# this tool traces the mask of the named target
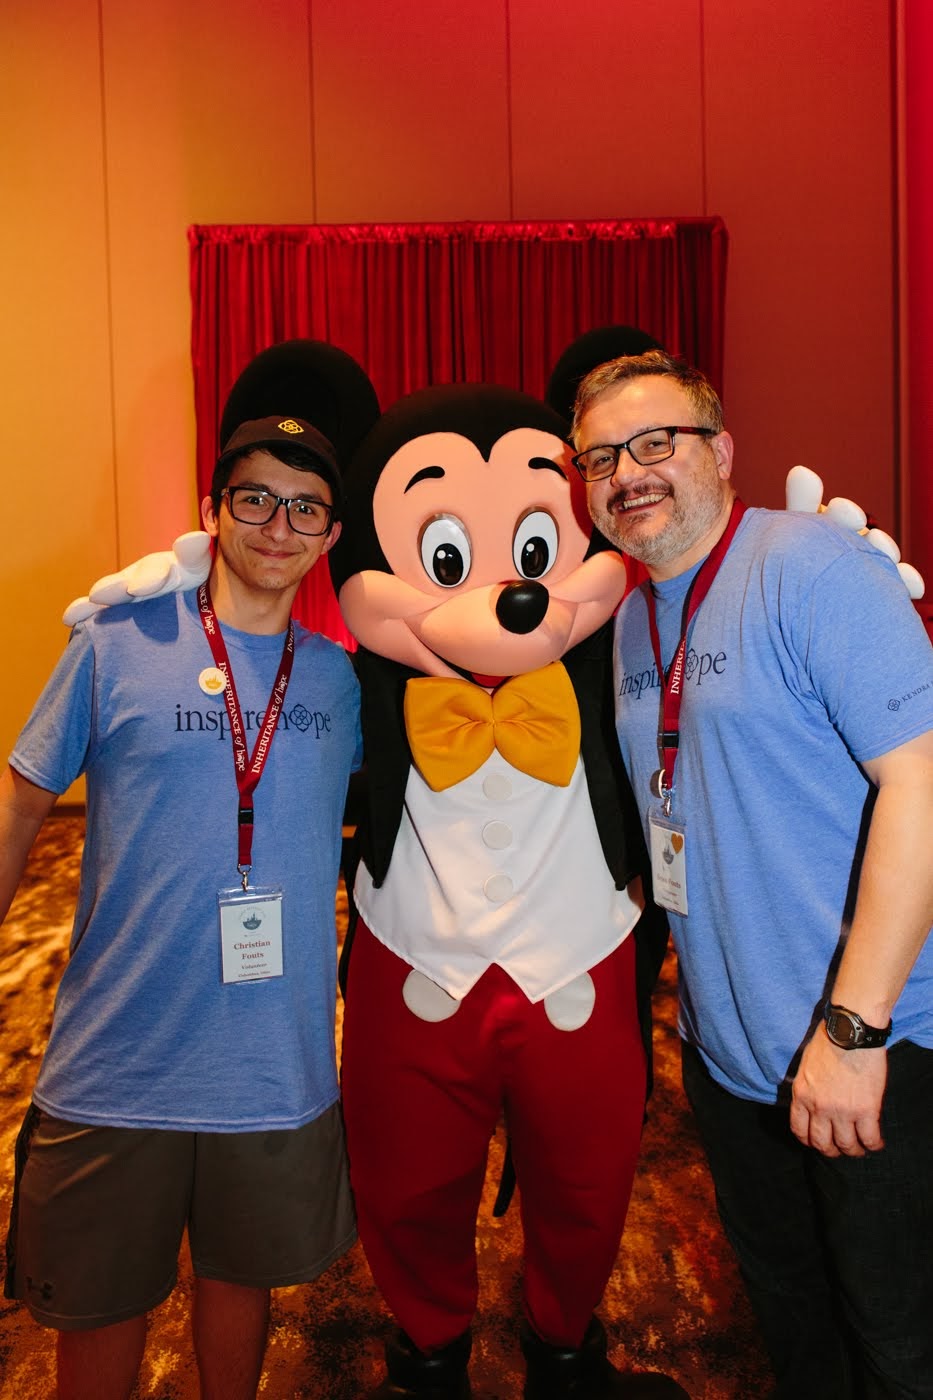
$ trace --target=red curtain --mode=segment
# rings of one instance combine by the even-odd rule
[[[217,430],[226,396],[240,370],[260,350],[288,338],[307,337],[325,340],[349,352],[367,370],[384,408],[411,390],[435,383],[464,381],[500,383],[541,396],[558,355],[579,334],[594,327],[623,323],[637,326],[703,369],[721,391],[727,234],[720,218],[576,222],[294,226],[193,226],[189,231],[193,312],[192,347],[197,428],[198,494],[205,493],[218,451]],[[314,569],[302,586],[295,612],[305,623],[342,641],[348,640],[324,569]]]

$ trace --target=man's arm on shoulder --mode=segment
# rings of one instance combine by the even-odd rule
[[[57,794],[33,784],[8,765],[0,776],[0,888],[0,922],[4,918],[14,897],[35,837],[56,800]]]
[[[933,866],[929,845],[933,822],[933,730],[862,765],[878,790],[871,819],[852,924],[830,1000],[858,1013],[868,1025],[885,1027],[933,922]],[[821,1022],[805,1049],[794,1083],[790,1122],[798,1139],[830,1156],[859,1155],[884,1146],[879,1121],[887,1074],[887,1049],[842,1050],[830,1041]]]

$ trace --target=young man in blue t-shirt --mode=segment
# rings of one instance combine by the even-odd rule
[[[66,1400],[115,1400],[131,1393],[145,1346],[147,1312],[172,1291],[182,1232],[188,1230],[195,1276],[194,1337],[203,1396],[243,1400],[256,1394],[266,1339],[270,1289],[313,1279],[356,1238],[339,1110],[333,1033],[336,979],[335,891],[348,777],[360,761],[359,696],[353,669],[341,648],[290,623],[297,586],[339,535],[340,479],[332,445],[305,422],[269,418],[241,425],[220,457],[201,515],[216,547],[210,575],[202,590],[109,609],[77,627],[0,780],[0,914],[9,908],[36,832],[59,794],[83,771],[87,780],[87,837],[69,962],[59,987],[51,1035],[19,1146],[22,1160],[11,1222],[7,1292],[58,1333],[58,1390]]]
[[[742,508],[730,484],[733,448],[718,399],[703,376],[658,351],[601,365],[582,382],[573,435],[592,515],[602,532],[647,567],[650,581],[629,596],[617,616],[615,662],[617,731],[652,851],[655,897],[667,907],[680,968],[684,1079],[709,1159],[723,1224],[736,1251],[774,1363],[781,1397],[933,1396],[933,941],[928,936],[933,915],[933,652],[892,564],[864,541],[814,517]]]

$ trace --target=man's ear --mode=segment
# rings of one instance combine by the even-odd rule
[[[713,452],[719,476],[724,480],[728,479],[731,475],[733,459],[734,443],[730,433],[724,430],[710,439],[710,445]]]
[[[327,553],[337,541],[342,531],[342,521],[335,521],[327,535],[323,548],[323,553]]]
[[[207,495],[203,499],[201,503],[201,517],[204,528],[211,537],[216,538],[219,533],[219,524],[217,516],[215,512],[211,496]]]

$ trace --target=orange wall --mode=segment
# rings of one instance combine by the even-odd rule
[[[2,568],[4,650],[15,678],[0,700],[0,741],[7,752],[65,638],[57,615],[91,580],[195,524],[186,229],[190,223],[480,219],[720,214],[731,232],[725,375],[727,416],[738,440],[738,481],[749,501],[780,505],[785,469],[800,460],[824,472],[829,493],[853,494],[895,529],[894,192],[891,5],[888,0],[615,0],[432,0],[159,0],[134,6],[119,0],[4,0],[0,13],[4,82],[0,87],[0,303],[6,311],[0,356],[8,517]]]

